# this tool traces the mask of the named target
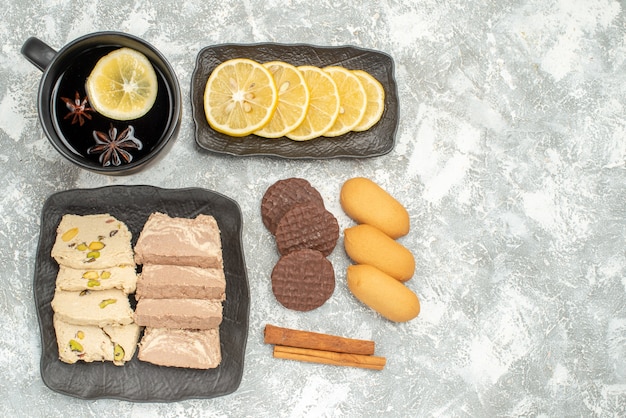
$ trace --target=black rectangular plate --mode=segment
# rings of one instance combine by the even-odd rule
[[[392,57],[382,52],[350,46],[330,47],[296,44],[259,43],[260,44],[223,44],[204,48],[198,54],[191,84],[191,94],[193,118],[196,126],[196,142],[200,148],[219,153],[242,156],[247,155],[264,155],[294,159],[313,159],[373,157],[383,155],[391,151],[394,147],[399,113],[397,86],[394,76],[394,63]],[[309,65],[320,67],[335,65],[351,69],[360,69],[368,72],[382,84],[385,90],[385,109],[380,121],[366,132],[351,132],[336,138],[322,137],[303,142],[293,141],[287,138],[267,139],[252,135],[236,138],[223,134],[212,129],[206,120],[203,101],[206,83],[210,74],[221,63],[232,58],[248,58],[261,63],[276,60],[283,61],[296,66]]]
[[[133,401],[165,402],[193,398],[210,398],[229,394],[237,389],[242,378],[249,317],[249,290],[242,244],[242,218],[240,208],[235,201],[220,194],[199,188],[177,189],[164,189],[151,186],[109,186],[100,188],[68,190],[49,196],[43,207],[34,278],[34,297],[40,326],[42,346],[41,373],[44,383],[53,391],[84,399],[112,398]],[[225,300],[223,304],[223,321],[220,327],[222,362],[216,369],[204,370],[163,367],[140,361],[135,357],[123,366],[116,366],[109,362],[67,364],[60,361],[52,318],[53,314],[50,303],[54,295],[58,266],[50,254],[56,235],[56,228],[64,214],[87,214],[108,213],[125,223],[133,234],[133,247],[149,215],[157,211],[176,217],[192,218],[201,213],[214,216],[221,231],[225,275],[227,283]]]

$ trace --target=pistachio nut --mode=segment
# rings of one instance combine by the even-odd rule
[[[68,230],[62,234],[61,239],[65,242],[67,242],[74,238],[78,233],[79,231],[77,227],[75,227]]]
[[[114,349],[114,361],[123,361],[125,353],[125,351],[121,345],[117,344],[115,344]]]
[[[69,342],[69,346],[71,350],[71,351],[80,353],[84,351],[82,344],[73,339],[72,338]]]
[[[99,304],[99,306],[102,310],[103,309],[107,306],[113,304],[117,302],[117,299],[103,299]]]

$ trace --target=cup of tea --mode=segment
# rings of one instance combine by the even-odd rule
[[[55,149],[68,160],[82,168],[103,174],[117,175],[134,173],[158,159],[171,146],[179,131],[182,113],[182,100],[180,86],[174,71],[164,56],[154,47],[140,38],[122,32],[97,32],[77,38],[57,51],[36,37],[29,38],[22,46],[21,52],[29,61],[43,72],[38,91],[37,103],[39,120],[47,137]],[[156,85],[156,96],[151,98],[149,109],[140,115],[113,114],[97,110],[88,94],[87,80],[98,63],[106,56],[124,48],[136,55],[145,57],[152,66],[151,85]],[[111,84],[113,90],[121,87]]]

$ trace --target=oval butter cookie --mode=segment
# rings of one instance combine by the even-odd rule
[[[404,206],[372,180],[361,177],[357,177],[347,180],[343,185],[340,192],[340,204],[347,215],[358,223],[362,223],[371,225],[377,228],[392,238],[396,239],[408,234],[410,227],[409,215]]]
[[[405,247],[391,238],[387,235],[373,226],[365,224],[361,224],[344,230],[344,244],[346,252],[350,258],[359,264],[366,264],[374,266],[398,280],[403,281],[407,281],[413,276],[415,268],[415,261],[411,252]]]
[[[363,303],[376,311],[389,320],[397,322],[404,322],[417,317],[420,311],[420,303],[417,295],[402,283],[381,271],[375,267],[367,265],[350,265],[347,270],[347,280],[348,286],[353,295]]]

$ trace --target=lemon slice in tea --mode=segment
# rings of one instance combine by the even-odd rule
[[[298,69],[303,75],[310,92],[310,101],[308,110],[303,122],[294,130],[286,134],[287,138],[297,141],[304,141],[319,137],[329,130],[335,122],[339,113],[339,95],[337,87],[330,75],[319,68],[314,66],[299,66]]]
[[[158,84],[156,73],[149,59],[141,53],[133,49],[124,47],[113,51],[99,59],[86,81],[87,94],[92,107],[103,116],[117,120],[127,120],[136,119],[146,114],[153,106],[157,96]]]
[[[272,75],[266,67],[255,61],[243,58],[238,58],[225,61],[216,67],[208,78],[204,94],[204,108],[207,121],[214,130],[232,136],[239,137],[249,135],[265,126],[273,116],[278,102],[278,92]]]
[[[269,70],[273,77],[277,87],[278,93],[278,102],[275,113],[267,124],[261,129],[255,132],[256,135],[267,138],[277,138],[283,136],[297,127],[301,124],[305,117],[309,106],[310,97],[309,90],[301,73],[295,66],[281,61],[273,61],[262,64]]]

